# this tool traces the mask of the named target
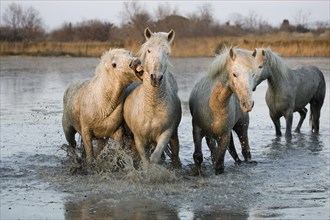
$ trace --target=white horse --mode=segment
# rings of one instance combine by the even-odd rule
[[[319,130],[319,124],[320,112],[324,101],[326,88],[325,80],[322,72],[317,67],[310,65],[302,65],[291,70],[281,57],[274,53],[270,49],[260,48],[254,50],[253,55],[261,71],[260,74],[255,76],[257,82],[256,86],[267,79],[268,87],[266,94],[266,102],[268,106],[270,116],[275,126],[276,134],[277,136],[281,136],[280,117],[284,116],[286,120],[286,131],[285,135],[288,139],[292,138],[291,129],[292,131],[293,112],[300,112],[300,119],[295,130],[296,132],[300,132],[301,126],[306,116],[307,110],[305,107],[309,102],[311,111],[310,115],[310,119],[312,126],[312,131],[317,133]]]
[[[245,161],[251,161],[251,156],[248,138],[249,117],[248,113],[253,108],[252,89],[254,87],[253,74],[257,69],[252,55],[235,48],[225,49],[212,63],[209,68],[208,74],[199,81],[192,90],[189,101],[190,111],[192,116],[193,136],[195,148],[193,157],[198,170],[200,171],[203,158],[201,146],[202,138],[205,136],[213,158],[215,159],[215,173],[219,174],[224,172],[224,158],[227,147],[236,162],[237,154],[232,140],[231,133],[232,128],[237,133],[242,145],[242,151]],[[214,139],[217,143],[218,147],[215,147]]]
[[[140,59],[132,56],[129,51],[122,49],[113,49],[104,53],[99,64],[96,69],[95,75],[89,80],[72,84],[67,88],[64,94],[63,101],[64,110],[63,111],[62,124],[66,139],[71,147],[76,148],[75,134],[78,132],[81,135],[86,155],[87,162],[90,163],[94,157],[92,139],[100,140],[110,137],[117,141],[118,145],[122,145],[122,130],[123,116],[122,116],[124,96],[124,89],[133,82],[139,80],[136,75],[137,70],[142,71]]]
[[[144,65],[144,72],[142,78],[142,83],[134,88],[127,97],[124,103],[124,119],[126,124],[133,134],[136,148],[144,165],[149,164],[149,155],[147,155],[152,145],[156,145],[150,157],[150,163],[158,163],[165,149],[170,143],[173,163],[177,167],[181,166],[179,154],[178,126],[181,120],[181,103],[177,94],[178,90],[177,84],[173,76],[168,69],[168,65],[171,47],[175,34],[173,30],[167,33],[162,32],[152,33],[147,27],[144,33],[146,41],[141,47],[138,54]]]

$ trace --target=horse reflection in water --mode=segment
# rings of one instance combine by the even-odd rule
[[[301,117],[295,130],[296,132],[300,132],[301,127],[307,113],[306,105],[310,103],[310,119],[313,132],[318,133],[319,129],[319,121],[321,109],[324,101],[326,86],[323,74],[317,67],[310,65],[299,66],[293,69],[290,69],[280,56],[274,53],[269,49],[262,48],[254,49],[253,56],[255,57],[258,67],[263,70],[255,75],[256,82],[256,86],[267,79],[268,87],[266,94],[266,102],[268,106],[270,116],[275,126],[276,133],[277,137],[282,135],[280,125],[280,117],[284,116],[286,120],[286,131],[285,135],[288,140],[292,138],[291,130],[292,130],[293,113],[298,111]]]
[[[202,143],[202,138],[205,136],[212,157],[215,162],[215,173],[220,174],[224,172],[224,159],[226,150],[229,146],[229,151],[236,162],[240,161],[235,149],[231,134],[232,129],[236,132],[240,140],[242,147],[242,151],[245,161],[251,162],[251,156],[248,138],[249,117],[248,112],[252,110],[254,103],[252,96],[252,89],[254,85],[253,75],[257,69],[251,53],[235,48],[225,48],[223,52],[213,61],[209,68],[208,75],[202,78],[194,87],[190,95],[189,104],[190,110],[192,117],[193,137],[195,148],[193,156],[198,172],[201,173],[201,165],[203,161],[203,156],[201,147]]]
[[[170,143],[172,158],[172,162],[175,167],[180,167],[181,163],[179,157],[179,150],[178,127],[181,120],[181,103],[177,94],[178,90],[177,84],[171,72],[168,71],[169,56],[171,51],[171,46],[175,34],[173,30],[167,33],[161,32],[153,33],[146,27],[144,34],[147,41],[142,45],[138,54],[140,58],[144,63],[144,71],[141,84],[129,87],[128,95],[124,103],[124,120],[130,130],[133,134],[136,148],[144,165],[151,163],[158,163],[163,153]],[[156,145],[155,149],[151,149],[153,145]],[[150,156],[147,153],[153,150]]]

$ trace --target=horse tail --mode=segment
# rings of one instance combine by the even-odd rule
[[[313,124],[312,126],[313,122],[312,124],[313,120],[312,107],[311,103],[310,105],[310,111],[309,124],[309,125],[312,130]]]
[[[320,78],[320,80],[318,85],[317,90],[312,99],[310,103],[310,125],[312,129],[312,131],[314,131],[318,132],[319,128],[319,124],[320,112],[323,105],[326,91],[326,85],[324,76],[322,72],[317,68],[317,72]]]
[[[170,157],[171,161],[173,157],[172,154],[171,149],[169,145],[167,145],[167,147],[165,149],[166,154]]]

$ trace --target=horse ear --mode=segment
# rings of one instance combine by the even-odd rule
[[[168,33],[167,38],[169,43],[171,44],[173,42],[175,35],[175,33],[173,29],[170,29],[172,30]]]
[[[153,35],[149,28],[147,27],[144,32],[144,37],[145,35],[146,40],[149,40],[152,35]]]
[[[255,48],[252,54],[253,57],[256,57],[257,49]]]
[[[235,52],[234,52],[232,47],[231,47],[229,52],[230,56],[233,61],[236,59],[236,56]]]

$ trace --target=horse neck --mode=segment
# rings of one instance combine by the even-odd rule
[[[269,73],[269,75],[267,79],[268,84],[268,88],[274,90],[282,89],[283,86],[286,86],[285,83],[288,80],[286,79],[285,79],[281,72],[281,70],[275,67],[271,67]]]
[[[219,109],[223,108],[223,104],[228,102],[233,92],[227,84],[222,82],[219,80],[217,80],[213,86],[210,96],[210,104],[211,108],[213,107],[217,109],[221,108]]]
[[[109,82],[106,80],[101,79],[101,76],[98,80],[100,81],[97,87],[97,89],[95,89],[95,99],[99,99],[99,106],[101,110],[103,115],[107,115],[109,114],[116,109],[116,108],[123,100],[124,95],[123,91],[125,87],[126,86],[119,81],[115,82],[112,82],[114,81]]]
[[[268,62],[269,70],[267,74],[268,74],[268,78],[267,79],[269,88],[273,90],[282,89],[282,87],[288,86],[286,84],[286,83],[288,80],[288,79],[290,72],[289,67],[278,57],[273,57],[273,60],[269,60]]]
[[[143,96],[144,105],[145,107],[149,107],[153,108],[162,104],[166,100],[167,94],[166,96],[167,90],[167,86],[166,75],[163,79],[163,80],[159,86],[157,87],[152,86],[150,81],[150,77],[145,77],[142,84],[144,89],[144,98]],[[164,76],[166,74],[165,72]]]

